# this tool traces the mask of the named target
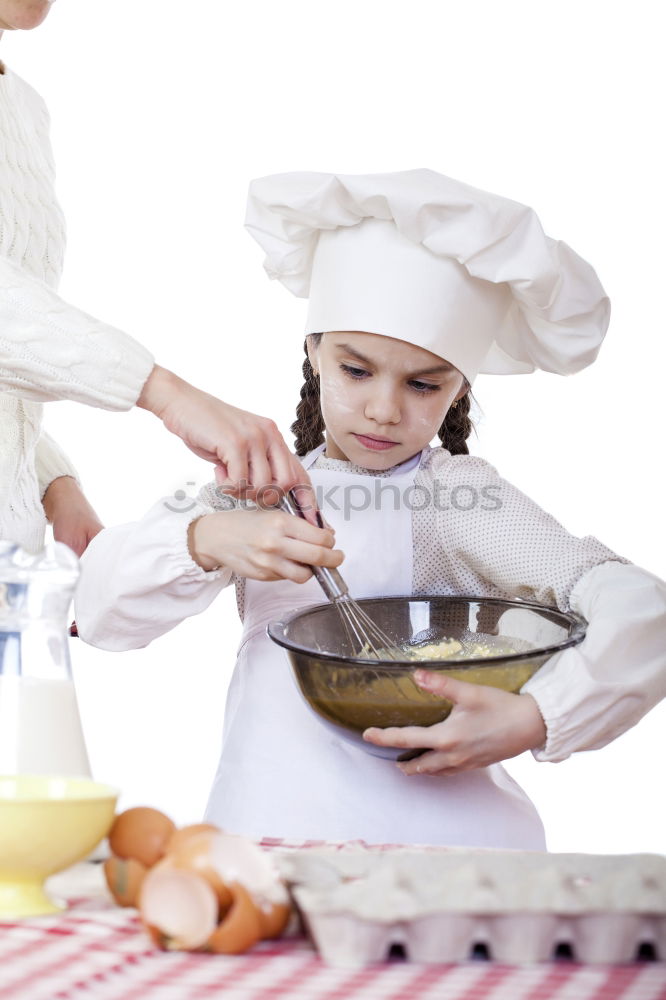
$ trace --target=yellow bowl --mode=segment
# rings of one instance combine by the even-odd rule
[[[46,878],[85,858],[101,839],[108,833],[114,817],[118,791],[111,787],[88,779],[54,776],[23,775],[19,776],[0,776],[0,919],[46,914],[62,910],[64,906],[50,898],[44,891],[43,884]]]

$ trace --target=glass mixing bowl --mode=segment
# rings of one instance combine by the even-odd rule
[[[321,721],[339,736],[374,755],[403,760],[422,752],[377,747],[363,740],[361,735],[367,727],[429,726],[444,720],[452,709],[452,703],[421,690],[412,679],[413,671],[419,666],[469,682],[492,686],[515,694],[553,654],[583,641],[587,624],[581,617],[542,605],[515,600],[461,596],[414,596],[362,599],[356,602],[396,644],[406,643],[427,629],[466,643],[483,643],[489,656],[416,661],[406,653],[404,661],[364,659],[355,654],[336,608],[331,602],[299,611],[284,621],[268,624],[267,633],[273,641],[286,649],[302,696]]]

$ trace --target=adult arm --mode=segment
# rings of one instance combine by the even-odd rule
[[[70,460],[49,434],[42,431],[35,450],[35,463],[40,495],[48,521],[53,527],[54,538],[66,544],[80,557],[90,541],[104,527],[83,492],[76,471]]]
[[[42,500],[52,482],[61,477],[70,477],[79,483],[79,478],[76,470],[69,458],[56,442],[46,431],[42,430],[35,451],[35,465],[39,488],[39,495]]]
[[[133,338],[65,302],[46,284],[0,255],[0,389],[21,398],[43,402],[66,399],[110,410],[126,410],[136,405],[153,413],[197,455],[217,465],[219,482],[253,497],[257,489],[275,483],[286,491],[301,484],[309,521],[315,523],[315,504],[308,477],[296,457],[291,454],[274,421],[232,406],[197,388],[155,363],[152,354]]]
[[[53,289],[4,257],[0,255],[0,386],[4,392],[26,399],[42,402],[66,399],[111,410],[126,410],[135,404],[154,366],[153,356],[133,338],[65,302]]]

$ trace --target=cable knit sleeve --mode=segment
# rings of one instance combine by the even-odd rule
[[[139,521],[105,529],[92,540],[81,559],[81,572],[75,599],[75,612],[79,636],[88,643],[103,649],[119,651],[140,648],[169,631],[186,618],[203,612],[220,592],[232,581],[232,570],[227,568],[206,572],[190,556],[187,539],[189,523],[214,509],[200,497],[194,500],[177,496],[160,499]]]
[[[0,385],[3,391],[21,398],[40,402],[67,399],[111,410],[125,410],[134,405],[154,364],[154,356],[133,338],[68,304],[47,284],[0,255]]]
[[[21,399],[39,402],[67,399],[111,410],[125,410],[134,405],[155,362],[151,354],[131,337],[67,303],[56,292],[62,269],[65,240],[64,218],[54,191],[55,171],[49,135],[49,115],[43,100],[32,87],[8,69],[0,77],[0,140],[2,167],[0,174],[0,390]]]
[[[80,482],[77,472],[67,456],[49,434],[42,430],[35,452],[35,465],[39,487],[39,495],[42,500],[51,482],[62,476],[70,476]]]

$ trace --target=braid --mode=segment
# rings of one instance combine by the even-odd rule
[[[305,344],[305,350],[306,356],[302,367],[303,375],[305,380],[300,392],[301,398],[296,411],[296,419],[289,428],[296,438],[295,446],[297,456],[302,457],[324,442],[324,431],[325,427],[320,405],[320,393],[319,382],[311,366],[307,352],[307,338]],[[316,347],[323,334],[312,334]]]
[[[459,400],[457,404],[449,408],[443,423],[438,431],[438,435],[442,443],[442,447],[446,448],[452,455],[461,454],[470,454],[466,441],[474,427],[469,415],[471,404],[471,393],[469,389]]]

